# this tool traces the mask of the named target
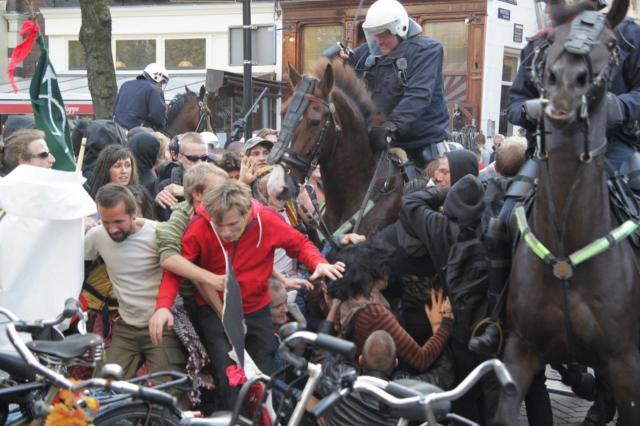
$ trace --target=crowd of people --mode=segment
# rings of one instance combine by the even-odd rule
[[[281,200],[280,169],[266,162],[278,139],[278,130],[266,128],[222,148],[211,133],[186,132],[169,139],[158,130],[166,125],[162,87],[170,79],[164,67],[151,63],[137,79],[122,86],[115,106],[114,119],[79,123],[73,133],[75,155],[84,136],[88,142],[82,170],[99,213],[85,219],[85,279],[81,297],[90,313],[89,328],[106,339],[106,361],[121,364],[127,379],[146,372],[170,370],[185,371],[193,378],[189,401],[208,411],[233,408],[239,388],[229,381],[229,367],[235,364],[222,317],[225,290],[230,281],[238,283],[245,324],[244,336],[246,351],[259,370],[269,375],[284,365],[277,353],[279,327],[295,320],[309,329],[334,334],[354,342],[359,350],[358,364],[363,372],[384,378],[412,377],[448,389],[461,380],[482,356],[468,350],[469,333],[444,289],[454,280],[450,254],[461,239],[474,240],[477,228],[486,231],[502,226],[513,204],[507,189],[512,179],[526,168],[528,142],[524,137],[495,135],[491,150],[487,149],[483,134],[476,138],[473,150],[449,150],[447,110],[442,79],[443,48],[436,40],[420,35],[422,30],[396,0],[379,0],[369,8],[363,28],[368,41],[353,52],[334,51],[356,70],[372,91],[372,100],[388,120],[370,129],[371,146],[402,147],[416,173],[408,173],[398,220],[373,235],[334,235],[336,249],[319,239],[316,230],[325,199],[320,167],[315,168],[297,199]],[[14,116],[6,123],[3,133],[2,175],[22,165],[51,168],[56,160],[30,117]],[[620,161],[633,154],[626,125],[636,113],[634,88],[616,74],[614,92],[607,98],[623,115],[611,129],[616,146],[611,155]],[[392,420],[379,414],[375,401],[355,393],[326,416],[326,424],[368,423],[389,424]],[[526,76],[527,68],[521,68],[514,84],[509,114],[513,122],[533,132],[530,98],[538,97]],[[483,389],[455,406],[458,412],[482,423],[491,415],[498,394],[488,383]],[[526,400],[530,424],[551,424],[551,411],[543,376],[536,379]],[[483,355],[498,354],[491,326],[471,344]],[[493,262],[485,271],[490,297],[504,288],[506,276],[492,273]],[[624,41],[640,40],[637,23],[624,21]],[[598,424],[609,415],[596,410],[584,424]],[[455,127],[463,122],[462,112],[456,106]],[[503,255],[499,246],[488,257]],[[636,60],[636,52],[621,61]],[[528,47],[522,61],[530,60]],[[545,42],[537,37],[530,44]]]
[[[109,121],[95,121],[75,129],[89,138],[89,146],[101,145],[93,160],[83,163],[89,193],[96,202],[98,213],[85,219],[85,276],[82,298],[90,313],[89,330],[102,335],[107,343],[106,361],[122,365],[127,379],[146,372],[173,370],[192,373],[194,383],[202,389],[213,386],[215,391],[192,392],[192,401],[212,409],[232,409],[239,389],[229,385],[226,369],[235,362],[228,355],[230,348],[221,319],[223,294],[230,272],[239,282],[246,325],[246,350],[261,372],[270,374],[283,365],[276,353],[280,325],[295,320],[314,330],[333,333],[354,341],[363,355],[361,362],[366,371],[386,377],[414,377],[447,388],[454,384],[455,374],[449,346],[453,322],[452,306],[437,283],[417,283],[422,298],[420,321],[406,326],[397,297],[386,293],[394,268],[394,249],[374,239],[366,242],[364,236],[351,234],[335,237],[344,250],[330,254],[330,263],[310,239],[315,239],[314,202],[325,202],[319,166],[309,179],[316,200],[303,190],[295,203],[280,200],[273,169],[266,160],[277,138],[277,131],[263,128],[241,145],[244,151],[216,148],[199,133],[189,132],[168,141],[164,135],[142,127],[129,129],[124,140]],[[16,116],[5,126],[3,172],[8,173],[21,164],[50,168],[54,162],[40,131],[33,129],[12,130],[13,120],[29,127],[30,119]],[[446,190],[467,174],[478,176],[478,156],[470,151],[452,151],[430,163],[423,175],[407,186],[407,194],[440,188]],[[525,141],[509,137],[498,150],[493,175],[516,170],[524,159]],[[383,353],[374,341],[386,341]]]

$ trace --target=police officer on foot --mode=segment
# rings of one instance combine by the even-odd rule
[[[163,86],[169,82],[169,75],[167,71],[162,65],[155,63],[150,63],[136,79],[125,82],[119,90],[114,107],[114,121],[127,130],[139,126],[151,127],[157,130],[165,128],[167,120],[166,113],[166,105],[163,90]]]
[[[348,61],[366,82],[378,111],[388,119],[381,126],[370,128],[370,140],[374,148],[389,143],[403,149],[418,167],[422,168],[445,153],[444,140],[448,138],[448,112],[444,96],[443,81],[443,46],[435,40],[421,35],[422,29],[416,22],[410,19],[404,7],[397,0],[378,0],[369,9],[362,27],[368,42],[358,47],[349,57]]]

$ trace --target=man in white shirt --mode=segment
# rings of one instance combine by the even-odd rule
[[[166,330],[161,344],[157,346],[151,342],[148,329],[148,323],[155,310],[155,305],[162,274],[156,243],[156,223],[136,216],[136,199],[127,187],[117,184],[107,184],[97,192],[96,201],[102,224],[89,230],[85,236],[85,260],[93,260],[100,256],[104,261],[118,301],[120,318],[116,322],[111,343],[106,352],[106,362],[119,364],[124,370],[126,379],[133,377],[144,360],[148,361],[150,373],[169,370],[182,371],[185,361],[183,349],[172,330]]]

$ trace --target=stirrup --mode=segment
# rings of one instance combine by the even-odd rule
[[[477,323],[472,331],[470,339],[477,337],[480,329],[485,330],[487,326],[491,325],[495,325],[498,330],[499,334],[499,339],[497,349],[495,353],[485,354],[491,357],[497,358],[501,352],[504,341],[504,334],[502,326],[499,320],[494,319],[490,317],[487,317]]]

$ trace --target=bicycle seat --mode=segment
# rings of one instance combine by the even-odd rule
[[[13,379],[21,381],[35,381],[36,377],[35,373],[26,363],[19,354],[11,352],[0,352],[0,368],[11,376]]]
[[[400,387],[395,386],[385,389],[391,394],[399,398],[404,398],[421,395],[425,396],[434,393],[443,392],[443,390],[436,386],[426,382],[410,379],[401,379],[390,382],[402,386]],[[415,421],[425,421],[426,411],[424,407],[418,404],[403,408],[395,408],[391,407],[390,411],[393,415]],[[451,410],[451,405],[449,401],[434,403],[431,407],[437,420],[443,419]]]
[[[102,337],[96,334],[90,333],[84,335],[77,334],[69,336],[61,341],[50,341],[36,340],[26,343],[27,347],[34,353],[49,355],[66,360],[70,360],[75,358],[79,358],[88,353],[89,358],[93,358],[92,354],[95,347],[102,344]]]

